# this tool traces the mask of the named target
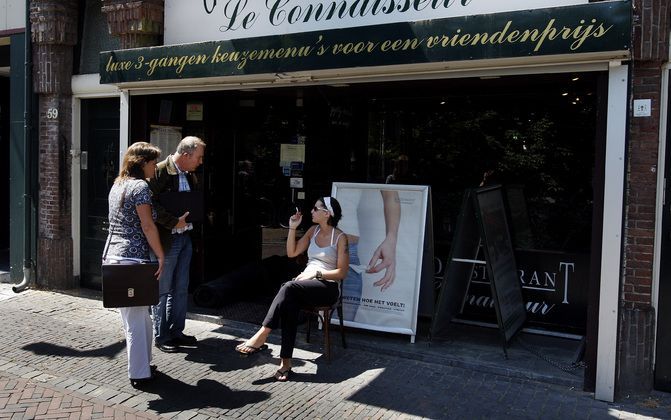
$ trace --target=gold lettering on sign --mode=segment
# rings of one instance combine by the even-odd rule
[[[193,55],[175,56],[164,57],[157,59],[152,59],[146,64],[149,68],[146,75],[151,75],[155,72],[157,68],[166,68],[175,67],[175,73],[180,75],[187,65],[190,66],[202,64],[208,61],[208,55],[204,54],[191,54]]]
[[[209,62],[213,64],[227,62],[237,63],[236,68],[242,69],[251,61],[285,59],[307,57],[311,55],[313,51],[313,47],[309,46],[300,46],[279,48],[275,49],[271,48],[270,49],[231,51],[222,51],[222,46],[217,46]]]
[[[113,56],[110,56],[107,63],[106,68],[106,72],[111,72],[126,71],[132,68],[134,62],[130,61],[114,61]]]

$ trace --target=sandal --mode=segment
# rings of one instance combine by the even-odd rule
[[[274,375],[274,378],[279,382],[285,382],[289,381],[290,378],[293,373],[291,369],[291,368],[288,369],[283,371],[278,369]]]
[[[259,347],[256,347],[243,343],[237,346],[236,346],[235,350],[242,355],[247,356],[254,354],[267,349],[269,347],[265,344]]]

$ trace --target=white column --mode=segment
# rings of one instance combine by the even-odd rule
[[[671,63],[666,63],[661,70],[661,88],[659,106],[660,106],[659,129],[659,140],[658,153],[656,199],[655,214],[655,234],[654,239],[651,302],[655,313],[654,325],[658,325],[659,319],[659,294],[661,262],[662,234],[657,234],[662,232],[664,213],[664,207],[666,199],[665,195],[667,179],[666,174],[666,149],[668,122],[669,80],[669,72],[671,72]],[[654,333],[653,350],[653,370],[656,364],[656,349],[657,329]]]
[[[81,275],[81,240],[80,235],[81,199],[80,195],[81,187],[81,114],[81,101],[78,97],[73,97],[72,102],[72,130],[71,161],[71,229],[73,244],[73,276],[77,277]]]
[[[661,80],[662,78],[659,106],[660,106],[659,131],[658,161],[657,168],[657,175],[655,222],[655,232],[653,254],[652,289],[651,303],[655,310],[655,326],[658,322],[659,288],[660,278],[662,235],[657,233],[662,232],[663,212],[663,207],[666,201],[665,194],[666,179],[665,175],[667,131],[668,108],[669,94],[669,73],[671,70],[671,64],[667,63],[662,67]],[[656,357],[656,346],[653,346],[653,364]]]
[[[623,218],[626,139],[628,103],[627,91],[628,81],[628,66],[618,62],[610,63],[609,70],[606,141],[604,187],[604,198],[601,273],[600,285],[595,398],[599,400],[612,402],[614,398],[618,327],[619,288],[622,270],[621,250],[623,245]]]
[[[130,94],[128,90],[122,90],[120,93],[120,129],[119,136],[120,134],[119,145],[119,170],[123,161],[123,157],[129,146],[130,129],[129,125],[130,111]]]

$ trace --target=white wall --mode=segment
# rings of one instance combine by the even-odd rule
[[[25,8],[26,2],[23,0],[0,0],[0,32],[5,30],[22,29],[25,27]]]

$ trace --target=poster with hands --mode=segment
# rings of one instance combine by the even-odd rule
[[[332,194],[341,204],[343,216],[338,226],[349,236],[350,269],[342,285],[344,321],[346,325],[366,329],[415,335],[421,274],[428,195],[428,186],[380,184],[333,183]],[[336,314],[332,322],[338,322]]]

